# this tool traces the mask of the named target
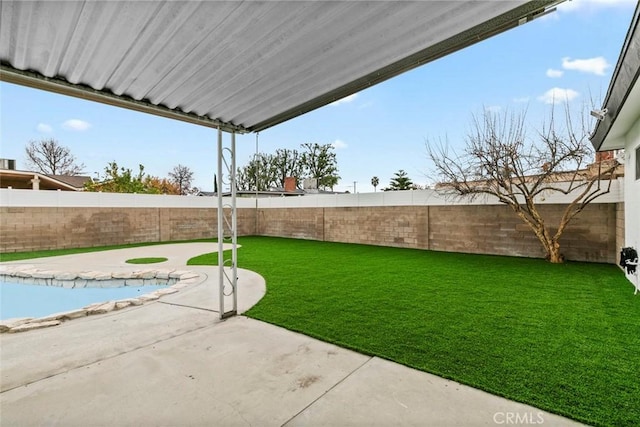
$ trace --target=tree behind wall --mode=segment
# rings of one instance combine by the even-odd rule
[[[186,166],[179,164],[174,167],[172,171],[168,174],[171,181],[177,187],[179,192],[178,194],[185,195],[189,194],[191,191],[191,184],[193,181],[193,176],[194,174],[192,170]]]
[[[278,172],[274,159],[274,155],[259,153],[250,160],[248,164],[242,167],[238,167],[236,173],[236,181],[237,189],[241,191],[267,191],[276,184]]]
[[[25,148],[26,160],[27,165],[31,170],[45,174],[54,175],[66,175],[77,176],[84,172],[85,165],[76,163],[76,160],[68,147],[62,146],[56,139],[43,139],[38,141],[30,141]]]
[[[404,170],[402,169],[395,173],[393,178],[390,181],[389,187],[385,188],[384,191],[394,191],[405,190],[416,189],[415,185]]]
[[[153,181],[154,177],[147,176],[144,172],[144,166],[140,164],[138,172],[134,173],[131,169],[118,166],[115,161],[110,163],[105,168],[105,173],[101,181],[88,183],[84,186],[86,191],[99,192],[124,193],[153,194],[161,194],[161,189],[155,187]]]
[[[340,178],[338,174],[337,160],[336,153],[333,151],[334,147],[330,144],[304,143],[300,145],[304,149],[301,160],[305,177],[312,178],[316,178],[318,183],[318,187],[325,189],[329,188],[332,189],[338,182]]]
[[[339,180],[336,155],[331,144],[305,143],[301,145],[303,152],[287,149],[277,149],[275,154],[257,153],[245,166],[237,168],[236,177],[238,191],[268,191],[273,188],[284,188],[284,182],[286,177],[296,177],[298,188],[303,178],[316,178],[320,188],[333,188]]]
[[[154,193],[170,195],[180,195],[182,194],[180,189],[175,183],[170,180],[166,178],[161,178],[153,176],[145,177],[144,183],[147,187],[150,193]]]
[[[303,166],[301,161],[302,157],[298,151],[294,149],[277,149],[273,158],[273,165],[275,169],[276,179],[276,186],[280,188],[285,188],[285,179],[288,177],[293,177],[300,178],[302,175]],[[298,178],[296,184],[299,188],[300,181]]]
[[[376,191],[377,187],[379,184],[379,178],[377,176],[373,176],[371,180],[371,184],[374,188],[374,192]]]
[[[497,114],[485,110],[481,117],[474,117],[464,151],[459,154],[451,151],[443,144],[434,146],[427,142],[427,153],[433,163],[437,190],[446,194],[472,198],[482,195],[495,196],[500,202],[510,206],[515,213],[534,233],[544,249],[547,259],[553,263],[561,263],[564,259],[560,251],[560,239],[569,222],[595,199],[609,192],[617,165],[615,161],[596,163],[587,168],[587,164],[594,158],[584,117],[579,132],[574,131],[573,121],[567,106],[565,112],[563,131],[559,131],[553,109],[548,124],[544,124],[534,140],[528,137],[525,125],[525,114]],[[552,225],[545,221],[538,208],[538,204],[554,192],[573,196],[556,225]]]

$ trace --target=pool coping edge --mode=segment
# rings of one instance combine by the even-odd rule
[[[157,300],[166,295],[173,294],[186,287],[201,281],[201,274],[193,271],[177,269],[152,269],[114,272],[108,273],[94,270],[73,272],[38,269],[31,265],[12,266],[0,265],[0,279],[10,280],[18,278],[38,280],[35,284],[43,286],[52,286],[65,287],[61,282],[90,281],[102,282],[118,280],[126,283],[127,279],[134,282],[128,286],[144,286],[144,281],[173,280],[177,281],[166,288],[158,289],[146,294],[135,297],[94,303],[81,308],[52,314],[47,316],[34,318],[30,317],[12,318],[0,320],[0,334],[25,332],[59,325],[66,321],[78,318],[107,313],[133,306],[138,306]],[[146,286],[154,286],[151,282],[146,284]],[[54,285],[53,280],[59,282]],[[108,286],[94,286],[98,287],[110,287]]]

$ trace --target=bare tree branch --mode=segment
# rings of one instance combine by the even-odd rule
[[[191,191],[191,184],[194,178],[193,177],[194,173],[189,167],[179,164],[174,167],[172,171],[168,173],[171,182],[177,186],[179,190],[179,194],[184,195],[188,195]]]
[[[599,163],[587,167],[587,163],[594,157],[584,119],[578,132],[574,127],[574,122],[567,106],[561,130],[553,109],[548,122],[537,133],[537,139],[527,138],[525,123],[526,113],[498,115],[485,110],[480,117],[472,116],[472,129],[468,134],[463,152],[459,155],[441,143],[426,145],[427,153],[434,166],[434,174],[437,178],[436,190],[450,196],[472,199],[481,195],[491,195],[510,207],[523,222],[528,225],[540,241],[550,262],[562,262],[559,240],[570,221],[595,199],[609,192],[618,164],[614,161],[605,164]],[[572,196],[557,226],[553,228],[546,223],[538,208],[539,199],[553,192]],[[600,184],[606,181],[607,186]]]
[[[84,173],[85,164],[76,164],[76,159],[71,153],[68,147],[62,146],[56,139],[43,139],[39,141],[30,141],[25,148],[26,159],[28,166],[38,172],[51,175],[70,175],[75,176]]]

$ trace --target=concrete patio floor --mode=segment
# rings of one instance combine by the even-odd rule
[[[187,426],[358,426],[362,425],[469,426],[541,424],[560,426],[579,425],[573,421],[451,381],[378,358],[364,355],[240,315],[220,322],[217,311],[217,267],[186,267],[201,274],[201,282],[154,302],[109,313],[72,320],[55,327],[16,334],[0,334],[0,425],[5,426],[57,425],[62,426]],[[51,258],[28,260],[21,263],[59,270],[64,268],[100,270],[136,269],[140,267],[124,264],[126,258],[162,256],[170,259],[158,268],[185,267],[186,260],[196,255],[215,250],[215,244],[190,243],[137,248]],[[238,283],[239,311],[243,312],[259,301],[265,292],[265,281],[256,273],[240,269]]]

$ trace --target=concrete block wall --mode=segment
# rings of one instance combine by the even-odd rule
[[[431,218],[432,242],[432,249],[439,250],[533,257],[544,257],[545,254],[539,241],[531,229],[507,206],[490,206],[438,207],[433,209]],[[567,259],[584,261],[611,262],[611,254],[615,246],[615,207],[609,204],[595,205],[589,206],[571,222],[560,239],[561,251]],[[538,208],[548,224],[558,224],[565,206],[561,205],[543,205]],[[557,228],[550,228],[551,233],[556,233]]]
[[[158,213],[156,209],[140,208],[127,209],[115,208],[86,208],[48,207],[1,207],[0,214],[1,247],[2,252],[64,248],[88,247],[139,242],[151,242],[159,240]]]
[[[292,209],[282,208],[271,208],[269,209],[258,209],[257,231],[254,228],[254,234],[266,236],[286,237],[315,240],[324,240],[324,208],[296,208]]]
[[[526,224],[522,223],[508,207],[497,205],[487,206],[432,206],[430,213],[430,249],[442,251],[451,251],[471,253],[504,254],[539,257],[543,256],[542,250],[524,238],[529,234],[534,241],[536,237],[528,230]]]
[[[67,248],[76,248],[135,243],[213,238],[217,236],[217,213],[215,209],[207,208],[130,208],[82,207],[0,207],[0,252],[13,252]],[[243,235],[254,234],[255,226],[255,210],[243,209],[238,214],[239,234]]]
[[[544,256],[540,243],[524,223],[505,205],[412,205],[406,206],[316,207],[284,208],[254,208],[244,207],[238,209],[238,235],[259,235],[447,251],[538,257]],[[215,208],[139,207],[4,207],[0,209],[0,252],[13,252],[62,248],[85,247],[144,242],[173,241],[217,237],[217,216]],[[590,205],[570,224],[561,238],[562,252],[570,260],[616,263],[620,247],[624,238],[623,203],[600,203]],[[565,205],[546,204],[539,207],[548,223],[557,223]]]
[[[509,207],[501,205],[453,205],[445,206],[347,207],[326,208],[260,209],[257,234],[306,239],[459,252],[532,257],[545,257],[544,252],[536,236],[515,214]],[[616,263],[616,228],[620,223],[616,216],[620,210],[617,204],[594,204],[589,206],[568,226],[560,240],[562,253],[569,260]],[[565,205],[542,205],[540,211],[550,224],[558,223]]]
[[[324,240],[329,241],[399,247],[429,249],[429,213],[431,206],[393,206],[391,207],[361,207],[325,208],[324,223]]]
[[[209,209],[169,208],[171,209],[157,209],[160,219],[160,235],[158,241],[174,241],[207,238],[211,238],[217,235],[217,211]]]

